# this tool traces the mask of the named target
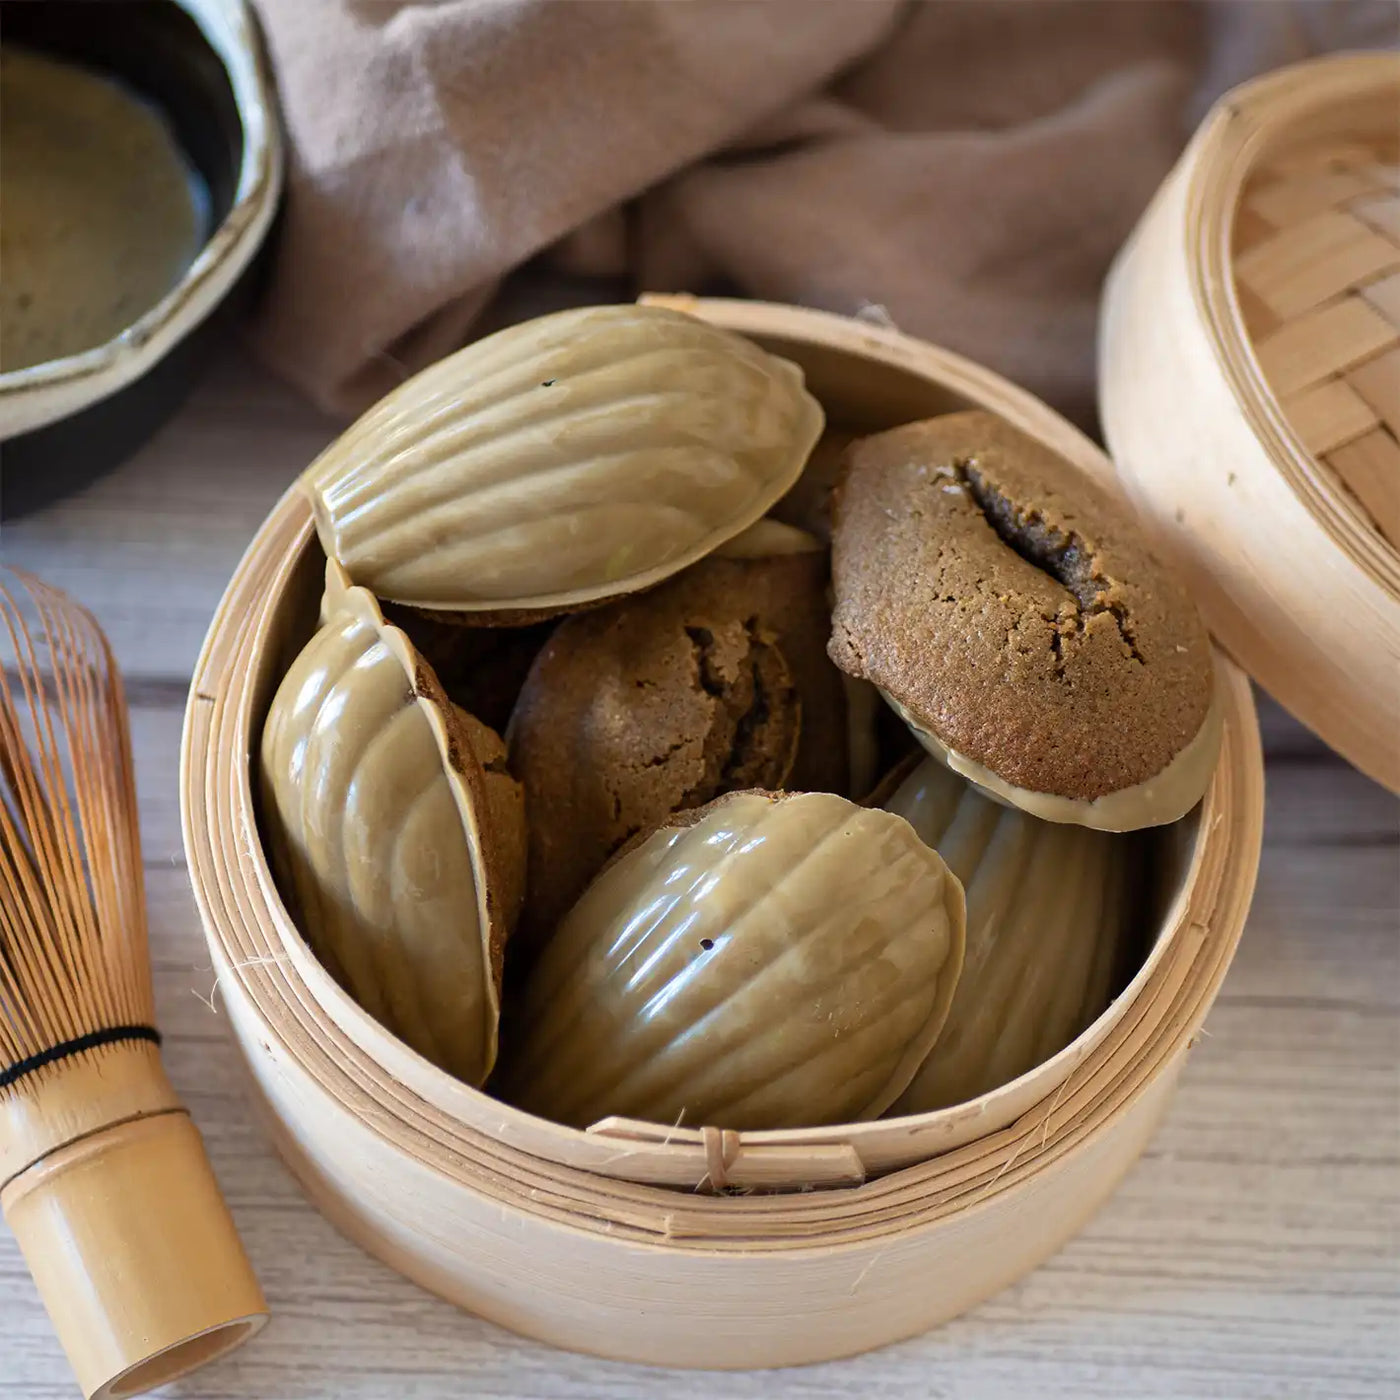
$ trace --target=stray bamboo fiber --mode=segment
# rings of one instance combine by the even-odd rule
[[[987,1096],[937,1113],[786,1133],[717,1132],[611,1120],[586,1133],[543,1121],[448,1077],[367,1018],[316,962],[281,903],[261,845],[249,760],[273,688],[314,623],[323,563],[305,500],[293,491],[271,512],[227,589],[198,662],[186,723],[180,788],[189,868],[217,974],[219,992],[275,1143],[317,1206],[352,1238],[423,1285],[491,1319],[558,1345],[656,1364],[713,1367],[791,1365],[854,1353],[914,1333],[964,1310],[1041,1262],[1089,1217],[1140,1154],[1169,1100],[1186,1052],[1231,960],[1253,889],[1262,825],[1262,764],[1248,679],[1217,654],[1225,722],[1221,761],[1201,808],[1158,838],[1163,890],[1142,909],[1151,948],[1139,974],[1092,1027],[1052,1060]],[[799,362],[833,425],[859,432],[969,406],[992,409],[1113,487],[1112,465],[1086,438],[1034,398],[980,367],[884,327],[786,306],[677,298],[676,304]]]
[[[135,793],[124,692],[109,646],[90,613],[23,571],[0,569],[0,1202],[86,1396],[118,1400],[164,1383],[235,1347],[262,1326],[267,1311],[194,1127],[163,1071],[154,1014]]]

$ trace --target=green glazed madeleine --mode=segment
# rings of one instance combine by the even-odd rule
[[[776,1129],[875,1118],[895,1100],[935,1043],[951,1002],[964,952],[964,902],[960,883],[903,819],[824,793],[776,794],[736,792],[676,819],[625,851],[605,868],[558,928],[526,983],[520,1027],[503,1075],[506,1096],[523,1108],[566,1124],[583,1127],[610,1115],[738,1129]]]
[[[825,417],[797,367],[741,337],[675,310],[621,304],[564,311],[505,329],[459,351],[407,381],[364,415],[308,468],[302,479],[325,551],[344,566],[353,580],[386,599],[436,611],[460,613],[567,611],[661,581],[752,524],[793,485],[822,429]]]
[[[523,892],[524,826],[521,792],[506,770],[500,737],[446,700],[434,676],[398,629],[386,624],[372,595],[348,584],[332,561],[323,606],[323,624],[294,661],[275,694],[263,731],[259,764],[263,805],[275,868],[304,935],[321,962],[370,1015],[428,1059],[472,1085],[482,1084],[495,1062],[503,947]]]
[[[898,1114],[926,1112],[964,1102],[1005,1084],[1057,1053],[1104,1010],[1112,993],[1130,910],[1130,887],[1137,860],[1137,838],[1045,821],[991,800],[932,757],[923,757],[881,805],[907,819],[922,839],[937,849],[965,889],[967,914],[965,963],[943,1033],[891,1110]]]

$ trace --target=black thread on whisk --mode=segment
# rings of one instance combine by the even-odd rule
[[[150,1025],[124,1025],[100,1029],[66,1041],[18,1061],[0,1072],[0,1090],[26,1075],[52,1063],[104,1045],[131,1040],[147,1041],[159,1046],[162,1040],[160,1032]]]

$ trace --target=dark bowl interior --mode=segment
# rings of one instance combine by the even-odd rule
[[[5,43],[27,46],[117,77],[163,110],[178,141],[209,189],[212,233],[232,208],[244,151],[243,128],[229,75],[194,20],[171,0],[0,0],[0,35]],[[167,419],[187,394],[236,302],[246,297],[251,279],[245,276],[219,309],[191,331],[141,378],[69,417],[0,443],[0,519],[14,519],[82,486],[129,455]]]

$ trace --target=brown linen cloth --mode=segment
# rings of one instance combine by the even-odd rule
[[[286,217],[254,338],[268,362],[327,409],[355,411],[468,338],[505,274],[537,255],[564,272],[628,278],[634,288],[702,291],[713,287],[851,313],[870,307],[907,330],[989,364],[1082,420],[1092,415],[1095,302],[1108,263],[1209,102],[1228,86],[1268,67],[1338,47],[1396,43],[1399,10],[1391,0],[1241,0],[1215,5],[1084,0],[564,0],[257,0],[277,73],[291,149]]]

